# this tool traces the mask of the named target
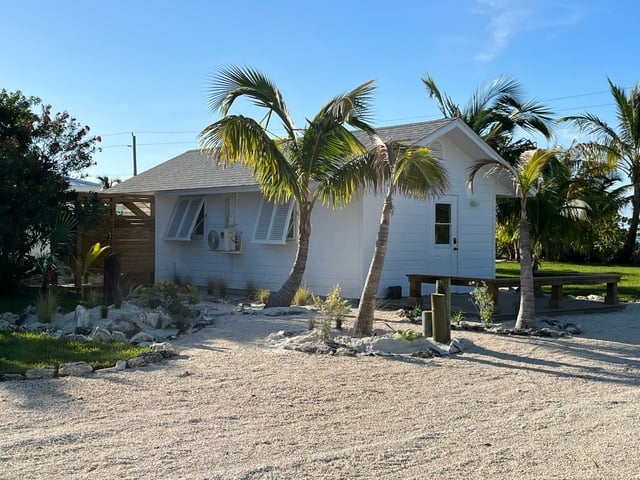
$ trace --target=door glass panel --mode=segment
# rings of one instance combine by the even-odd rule
[[[436,203],[435,208],[435,245],[451,245],[451,204],[445,203]]]

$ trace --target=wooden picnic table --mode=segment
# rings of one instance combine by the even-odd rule
[[[617,287],[621,276],[616,274],[534,274],[534,287],[551,286],[552,291],[549,303],[549,308],[559,308],[563,293],[563,286],[567,285],[590,284],[606,284],[606,295],[604,299],[604,304],[617,305],[618,301]],[[407,274],[409,282],[409,305],[422,305],[421,287],[423,283],[435,284],[438,280],[449,279],[451,285],[464,286],[476,286],[485,283],[493,296],[495,311],[499,312],[499,288],[520,288],[520,277],[481,278],[473,277],[420,274]]]

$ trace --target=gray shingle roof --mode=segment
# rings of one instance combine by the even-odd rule
[[[207,189],[242,186],[257,186],[258,184],[252,173],[245,165],[238,163],[232,163],[226,166],[219,165],[214,161],[204,155],[198,150],[190,150],[110,188],[106,193],[154,193],[160,191],[199,189]]]
[[[248,168],[241,163],[233,163],[226,166],[220,166],[197,150],[190,150],[110,188],[105,192],[114,194],[123,193],[143,193],[147,194],[162,191],[169,191],[239,187],[258,186],[257,182]],[[377,132],[383,140],[394,139],[413,144],[432,134],[441,128],[456,120],[451,118],[438,120],[377,128]],[[368,137],[360,131],[354,133],[365,145],[369,143]]]
[[[457,120],[449,117],[444,119],[393,126],[375,128],[377,133],[381,137],[383,141],[390,140],[397,140],[407,144],[414,144],[452,122]],[[368,138],[363,132],[355,132],[355,136],[364,144],[368,144]]]

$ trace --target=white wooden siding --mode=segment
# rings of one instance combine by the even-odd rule
[[[209,276],[217,276],[226,280],[230,289],[244,289],[249,280],[260,288],[277,290],[285,280],[291,268],[296,250],[296,242],[290,239],[284,246],[252,243],[261,199],[259,192],[206,195],[206,214],[204,234],[188,242],[166,242],[163,238],[177,195],[158,194],[156,200],[156,279],[171,279],[175,272],[204,287]],[[377,235],[382,199],[367,195],[357,198],[342,210],[334,211],[318,205],[314,208],[309,255],[304,283],[315,294],[325,295],[335,284],[341,284],[343,296],[358,299],[367,274]],[[458,197],[458,263],[460,275],[490,277],[495,274],[495,197],[497,185],[493,179],[477,176],[473,195],[466,187],[467,169],[472,160],[445,136],[439,139],[445,156],[444,162],[449,174],[451,186],[447,193]],[[394,200],[395,212],[391,219],[388,249],[378,294],[384,297],[389,286],[401,285],[404,296],[408,294],[407,273],[429,273],[428,242],[433,235],[432,212],[434,199],[423,201],[396,196]],[[226,226],[233,227],[242,238],[242,253],[234,254],[208,250],[207,237],[210,230],[223,231]]]

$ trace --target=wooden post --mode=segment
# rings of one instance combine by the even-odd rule
[[[422,313],[422,333],[425,338],[432,337],[433,333],[433,329],[432,312],[425,309]]]
[[[115,302],[119,294],[118,289],[118,281],[121,271],[121,257],[120,253],[113,253],[104,258],[104,287],[103,291],[104,297],[104,302],[108,305]]]
[[[433,339],[439,343],[449,343],[451,339],[450,319],[446,317],[446,298],[444,294],[433,293],[435,294],[431,294],[431,300]]]
[[[451,296],[450,292],[451,280],[450,278],[443,278],[436,281],[436,293],[443,294],[445,295],[445,311],[446,319],[449,320],[451,319]]]

